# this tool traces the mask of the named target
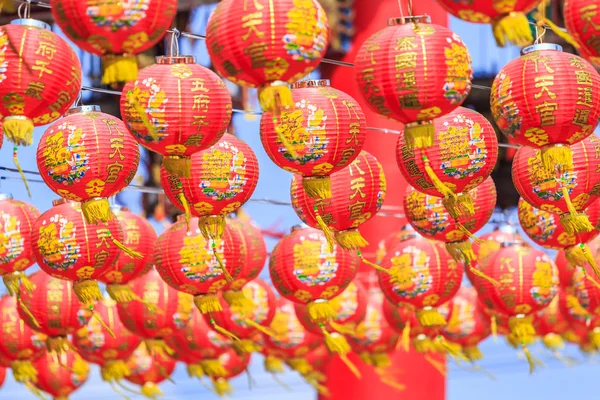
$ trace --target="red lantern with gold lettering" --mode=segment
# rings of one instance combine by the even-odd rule
[[[259,172],[257,159],[251,148],[244,142],[230,134],[225,134],[215,145],[207,149],[194,153],[191,157],[191,178],[178,178],[167,173],[165,167],[161,168],[161,182],[167,196],[172,203],[187,213],[191,212],[194,216],[199,217],[199,225],[203,235],[207,238],[219,238],[223,233],[225,225],[225,216],[236,211],[249,200],[257,185]]]
[[[42,179],[56,194],[66,199],[82,202],[82,210],[87,223],[96,224],[100,221],[107,222],[113,219],[107,198],[117,194],[130,184],[136,174],[140,158],[139,148],[123,122],[117,118],[101,112],[99,106],[83,106],[70,109],[65,117],[48,128],[41,137],[37,152],[37,163]]]
[[[573,287],[574,291],[573,292],[582,307],[589,313],[593,315],[600,315],[600,288],[596,279],[591,277],[590,275],[594,276],[594,271],[588,263],[575,269],[572,280]]]
[[[0,273],[10,294],[16,294],[19,286],[19,278],[23,276],[22,272],[33,265],[35,261],[33,250],[34,245],[31,240],[31,233],[34,223],[41,214],[36,208],[29,204],[18,200],[14,200],[11,195],[0,194]]]
[[[195,58],[191,56],[163,56],[155,58],[157,63],[142,69],[136,81],[128,83],[124,86],[120,102],[121,115],[130,131],[141,145],[162,155],[165,167],[169,173],[186,177],[190,177],[190,157],[193,153],[208,148],[218,141],[225,132],[231,120],[232,107],[230,94],[222,79],[210,70],[195,63]]]
[[[513,143],[540,149],[542,166],[549,173],[564,171],[572,172],[573,164],[572,156],[577,154],[577,147],[572,150],[570,146],[581,141],[592,134],[600,116],[600,75],[590,63],[575,55],[563,52],[560,46],[552,44],[537,44],[524,49],[521,57],[513,60],[503,67],[493,82],[491,96],[491,111],[497,125]],[[574,99],[565,102],[561,99]]]
[[[331,198],[331,184],[329,176],[350,164],[359,154],[363,147],[366,136],[366,119],[357,101],[343,92],[331,87],[328,80],[310,81],[295,82],[292,92],[295,108],[289,111],[284,111],[279,120],[271,113],[263,113],[261,120],[261,140],[267,154],[276,165],[288,171],[302,176],[302,185],[310,197],[317,199]]]
[[[534,327],[537,335],[542,336],[542,341],[547,348],[553,350],[558,350],[564,346],[561,336],[562,335],[569,330],[569,322],[559,307],[559,297],[564,294],[560,293],[552,300],[549,306],[536,313],[534,320]],[[561,288],[561,292],[565,289]]]
[[[390,19],[387,27],[368,38],[359,49],[355,59],[355,75],[360,91],[372,110],[377,113],[405,124],[404,131],[406,143],[409,148],[418,148],[434,146],[434,129],[433,120],[449,113],[461,105],[470,92],[472,76],[471,58],[467,48],[459,36],[443,26],[431,24],[428,16],[410,16]],[[435,73],[431,68],[435,64]]]
[[[457,292],[461,283],[463,272],[462,264],[456,262],[445,249],[442,243],[421,238],[415,238],[398,243],[394,248],[389,251],[382,262],[381,266],[390,272],[379,274],[379,284],[384,294],[393,304],[406,303],[413,305],[417,310],[417,315],[420,323],[424,326],[434,326],[445,325],[446,321],[436,308],[450,300]]]
[[[592,136],[571,146],[573,151],[572,168],[560,170],[556,168],[552,173],[544,168],[542,159],[543,155],[540,150],[525,146],[520,147],[514,156],[512,170],[513,184],[523,199],[536,208],[555,213],[560,215],[560,221],[566,232],[571,234],[588,232],[594,229],[585,212],[590,205],[600,197],[600,174],[593,173],[600,164],[600,162],[589,156],[600,150],[600,138]]]
[[[67,349],[65,353],[57,354],[48,352],[34,363],[34,366],[38,372],[38,379],[34,383],[35,387],[49,394],[54,400],[66,399],[86,382],[90,369],[88,363],[82,359],[80,355],[73,350]]]
[[[379,242],[376,257],[377,264],[380,264],[383,259],[387,253],[387,251],[393,247],[399,242],[418,237],[419,235],[411,226],[407,224],[398,230],[391,233]]]
[[[46,344],[49,351],[61,352],[69,347],[67,335],[71,334],[87,324],[91,316],[90,312],[82,307],[73,290],[70,282],[52,277],[41,270],[28,277],[33,287],[31,291],[26,290],[25,285],[21,283],[20,294],[21,303],[18,308],[19,315],[30,328],[47,336]]]
[[[597,38],[600,32],[600,20],[597,13],[598,5],[598,1],[570,0],[565,0],[562,9],[565,26],[578,45],[578,52],[583,57],[596,65],[600,65],[600,43]]]
[[[0,63],[3,67],[0,73],[0,112],[4,134],[8,140],[18,145],[32,145],[34,126],[42,126],[53,122],[62,116],[76,100],[81,88],[82,75],[80,62],[76,54],[66,41],[51,31],[50,25],[33,19],[18,19],[7,25],[0,27]]]
[[[210,378],[213,384],[213,389],[216,394],[221,397],[232,393],[233,389],[229,383],[229,380],[241,374],[246,371],[249,365],[251,356],[249,354],[239,353],[232,349],[229,349],[228,351],[219,356],[219,361],[227,373],[223,376],[214,377],[209,375]]]
[[[317,0],[298,1],[294,0],[282,0],[274,1],[259,0],[245,1],[242,7],[238,0],[225,0],[220,2],[209,20],[206,30],[207,48],[214,67],[221,76],[241,86],[258,88],[260,104],[265,112],[277,112],[282,109],[294,107],[294,101],[288,87],[288,83],[292,83],[306,76],[318,66],[329,45],[329,26],[325,12]]]
[[[331,199],[313,199],[303,186],[301,176],[295,175],[291,186],[292,206],[301,220],[310,226],[324,230],[327,238],[331,238],[330,229],[334,233],[336,242],[344,249],[356,249],[369,245],[359,232],[358,227],[363,223],[374,217],[383,205],[387,188],[385,176],[383,168],[376,158],[363,150],[360,155],[347,167],[331,175]]]
[[[131,81],[135,80],[138,70],[137,61],[135,55],[149,49],[159,42],[171,26],[177,11],[177,0],[149,0],[107,3],[102,1],[56,0],[51,0],[50,4],[54,20],[68,37],[79,47],[88,52],[102,57],[104,71],[102,79],[103,84]]]
[[[156,398],[163,395],[157,385],[169,379],[175,368],[176,364],[176,360],[163,353],[152,354],[148,352],[147,348],[142,344],[135,350],[133,354],[126,363],[127,367],[131,372],[125,379],[137,385],[141,386],[141,393],[148,398]]]

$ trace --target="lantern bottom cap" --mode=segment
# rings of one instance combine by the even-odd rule
[[[32,144],[33,140],[34,123],[29,117],[17,115],[19,116],[8,116],[3,119],[2,124],[2,128],[6,139],[15,144],[15,145],[28,146]]]
[[[328,301],[320,302],[312,301],[307,304],[307,310],[312,321],[318,324],[322,324],[326,323],[332,319],[336,316],[334,309]]]
[[[208,215],[210,216],[199,217],[199,228],[202,234],[207,240],[213,239],[219,239],[223,236],[225,228],[226,222],[224,215]]]
[[[139,70],[136,56],[124,55],[107,55],[102,57],[103,68],[104,68],[102,79],[102,84],[108,85],[120,82],[132,82],[137,79],[138,71]]]
[[[61,354],[67,351],[73,347],[66,336],[57,336],[55,337],[48,337],[46,340],[46,345],[48,352],[53,352],[57,354]]]
[[[143,341],[149,354],[153,356],[158,356],[163,358],[167,358],[175,354],[172,348],[167,345],[162,339],[154,338],[156,339],[147,339]]]

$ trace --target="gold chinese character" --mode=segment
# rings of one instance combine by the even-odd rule
[[[136,231],[130,230],[125,232],[125,244],[130,245],[135,245],[139,244],[139,242],[141,235],[139,231],[135,230]]]
[[[104,228],[96,230],[97,238],[100,239],[100,242],[96,244],[96,248],[100,248],[102,246],[109,248],[110,248],[110,243],[109,245],[108,240],[111,235],[110,231],[106,228]]]
[[[350,182],[351,186],[350,187],[354,192],[351,196],[350,194],[350,199],[354,199],[357,195],[361,195],[359,197],[364,199],[367,195],[361,190],[366,186],[364,177],[359,177],[354,179]]]
[[[417,44],[414,43],[415,37],[399,37],[401,38],[397,38],[397,43],[394,49],[398,51],[405,51],[417,48]]]
[[[353,113],[357,120],[360,120],[361,118],[356,109],[356,105],[354,102],[347,100],[343,99],[345,100],[342,100],[342,103],[347,109],[349,117],[353,118],[351,117]]]
[[[585,127],[589,125],[589,118],[590,110],[588,109],[578,109],[578,107],[575,111],[575,115],[573,120],[572,123],[581,127]]]
[[[109,135],[113,135],[115,133],[119,136],[124,136],[123,132],[121,132],[117,124],[117,120],[106,118],[101,119],[101,120],[106,126],[107,130],[109,131]]]
[[[206,116],[204,115],[201,116],[193,116],[193,120],[192,124],[193,126],[197,126],[197,131],[199,131],[200,130],[202,126],[208,126],[210,122],[206,121],[205,122]]]
[[[548,73],[554,73],[554,69],[549,66],[548,63],[551,59],[551,56],[541,56],[539,52],[532,52],[522,57],[525,61],[526,65],[528,61],[532,61],[534,64],[535,73],[539,72],[539,63],[542,63]]]
[[[413,68],[416,68],[417,64],[417,52],[405,52],[407,53],[396,54],[395,59],[395,68],[398,72],[398,70]]]
[[[184,144],[186,147],[195,146],[200,146],[203,142],[204,137],[203,134],[197,134],[189,136]]]
[[[376,65],[376,62],[374,57],[374,53],[376,50],[380,50],[381,48],[380,44],[376,42],[371,42],[373,43],[369,43],[366,47],[366,51],[369,53],[370,57],[371,65]]]
[[[260,68],[264,67],[267,60],[267,58],[264,53],[268,46],[267,43],[258,43],[256,42],[244,48],[244,54],[249,55],[252,64],[252,68]]]
[[[534,78],[536,88],[540,89],[540,92],[534,95],[534,99],[540,99],[544,92],[552,99],[556,98],[556,94],[550,91],[549,87],[554,86],[554,76],[550,75],[541,75],[543,76],[538,76]]]
[[[349,124],[349,135],[350,135],[348,139],[346,139],[345,144],[349,144],[354,141],[354,145],[358,145],[359,141],[358,136],[361,132],[360,126],[361,127],[360,123],[356,122],[354,122]]]
[[[106,183],[115,183],[118,178],[119,174],[123,169],[124,165],[118,162],[115,162],[111,163],[106,166],[106,170],[108,174],[108,176],[106,179]]]
[[[577,83],[581,85],[593,85],[593,81],[590,72],[586,71],[581,71],[577,70],[579,71],[575,71]]]
[[[585,69],[587,68],[587,64],[582,58],[574,56],[568,58],[571,66],[577,68],[581,69]]]
[[[265,7],[257,0],[252,0],[253,2],[254,8],[257,10],[261,10]],[[244,0],[244,11],[248,10],[247,9],[247,6],[248,0]]]
[[[209,92],[209,89],[205,87],[205,79],[201,78],[194,78],[193,77],[192,82],[193,88],[192,86],[191,92],[195,92],[199,91],[204,92]]]
[[[249,30],[242,37],[243,40],[248,40],[252,32],[259,38],[264,38],[264,32],[258,31],[257,26],[261,25],[263,21],[262,20],[263,12],[257,12],[255,13],[247,14],[242,16],[242,28],[246,28]]]
[[[421,105],[416,93],[409,93],[407,94],[399,95],[399,98],[400,104],[402,108],[411,109],[417,109],[421,108]]]
[[[545,101],[544,103],[536,106],[535,109],[536,113],[540,114],[541,126],[549,126],[555,124],[555,118],[554,113],[558,108],[558,103],[552,103]]]
[[[385,96],[375,95],[374,94],[369,97],[368,101],[372,105],[377,109],[379,114],[386,116],[390,114],[391,114],[391,110],[385,105]],[[377,92],[380,90],[376,90]]]
[[[32,66],[31,69],[37,71],[39,71],[38,78],[42,78],[44,73],[50,74],[54,73],[52,72],[54,71],[47,67],[51,63],[48,61],[36,60],[36,65]]]
[[[365,83],[363,90],[363,91],[368,92],[372,90],[374,92],[379,92],[380,88],[371,83],[374,79],[375,81],[375,73],[374,75],[375,69],[373,68],[364,68],[361,73],[363,82]]]
[[[40,55],[48,59],[48,60],[52,60],[57,50],[55,44],[51,42],[48,42],[40,41],[37,49],[35,53],[36,55]]]
[[[363,211],[364,206],[365,208],[366,202],[357,201],[356,203],[351,204],[348,206],[348,210],[350,213],[349,220],[355,220],[361,218]]]
[[[597,16],[597,4],[590,4],[584,6],[579,9],[579,16],[581,20],[586,22],[582,28],[582,33],[587,33],[588,29],[591,24],[593,30],[599,30],[600,26],[592,21],[593,18]]]
[[[351,147],[351,148],[344,149],[341,154],[341,158],[339,163],[336,165],[339,166],[346,165],[351,158],[352,158],[356,151],[355,148]]]
[[[193,97],[193,101],[192,110],[199,111],[204,111],[204,112],[208,111],[208,107],[210,102],[210,97],[204,94],[200,94],[198,95],[194,95]]]
[[[107,259],[110,254],[108,251],[103,249],[95,254],[94,256],[95,262],[94,268],[102,268],[105,264]]]
[[[25,95],[29,97],[31,97],[37,100],[42,100],[41,96],[45,88],[45,83],[43,82],[36,82],[33,81],[29,82],[27,87],[25,91]]]
[[[121,151],[124,147],[124,139],[122,138],[110,138],[110,144],[111,142],[110,148],[114,151],[109,155],[109,159],[113,159],[118,153],[119,157],[119,158],[122,162],[125,158],[125,157],[121,152]]]
[[[354,176],[354,169],[356,169],[357,170],[359,175],[365,175],[365,174],[364,170],[361,169],[359,165],[360,163],[360,158],[356,158],[348,167],[348,171],[350,175],[350,176]]]
[[[398,86],[397,90],[406,90],[417,91],[418,89],[416,80],[415,71],[411,70],[412,71],[407,71],[400,74],[396,74],[396,78],[398,79]]]
[[[576,104],[579,105],[583,105],[589,107],[593,107],[593,95],[592,88],[590,87],[578,87],[578,100]]]

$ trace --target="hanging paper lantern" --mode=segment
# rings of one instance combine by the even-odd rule
[[[572,277],[577,266],[581,266],[586,264],[587,260],[580,260],[579,258],[567,257],[566,251],[561,250],[557,252],[555,261],[559,274],[559,281],[562,288],[572,286]],[[597,236],[586,244],[587,253],[591,255],[592,260],[596,260],[600,259],[600,237]],[[596,201],[590,208],[598,203]]]
[[[195,303],[202,313],[221,311],[221,306],[216,295],[220,291],[239,274],[246,256],[246,247],[240,232],[226,225],[223,235],[217,239],[206,239],[197,224],[197,217],[190,220],[195,227],[188,232],[186,221],[182,217],[162,234],[157,243],[155,254],[155,262],[157,270],[165,282],[179,291],[193,295]]]
[[[135,296],[143,301],[133,301],[125,303],[117,303],[118,314],[121,321],[128,330],[143,339],[148,347],[159,355],[163,350],[170,351],[164,343],[163,339],[184,328],[190,319],[193,305],[191,296],[185,293],[177,291],[169,286],[162,280],[154,268],[146,274],[133,280],[130,284],[131,289]]]
[[[121,380],[131,373],[125,363],[141,342],[141,338],[128,331],[118,317],[116,302],[106,297],[103,301],[96,303],[94,310],[112,333],[111,336],[98,320],[93,319],[84,327],[74,333],[72,343],[77,351],[86,361],[97,364],[101,367],[101,375],[104,381],[112,382]]]
[[[66,41],[51,31],[50,25],[33,19],[18,19],[0,28],[0,60],[3,66],[0,76],[0,115],[3,116],[2,129],[8,140],[18,145],[31,145],[33,140],[33,126],[42,126],[53,122],[62,116],[76,100],[81,88],[82,75],[80,62],[76,54]]]
[[[34,383],[35,387],[50,395],[54,400],[66,399],[86,382],[90,369],[88,363],[83,360],[80,355],[68,348],[66,351],[60,354],[52,353],[48,352],[40,358],[33,364],[38,373],[38,378]]]
[[[219,238],[223,233],[225,225],[225,216],[238,210],[243,204],[249,200],[257,185],[259,172],[257,159],[251,148],[244,142],[230,134],[225,134],[216,144],[209,148],[195,153],[191,157],[191,178],[178,178],[167,173],[165,167],[161,168],[161,182],[167,196],[174,205],[187,213],[191,212],[195,216],[199,217],[199,225],[203,235],[207,238]]]
[[[64,118],[49,127],[41,137],[37,152],[37,163],[42,179],[56,194],[66,199],[82,202],[82,210],[87,222],[96,225],[99,221],[107,222],[113,219],[107,198],[116,195],[131,183],[137,171],[140,158],[139,148],[123,122],[117,118],[101,112],[99,106],[83,106],[70,109]]]
[[[383,259],[386,255],[388,250],[395,246],[399,242],[418,237],[420,235],[409,225],[405,225],[398,230],[391,233],[378,243],[378,248],[376,254],[376,263],[380,264]]]
[[[209,375],[213,384],[213,389],[217,395],[221,397],[233,393],[233,390],[228,381],[246,371],[249,365],[251,356],[248,354],[238,353],[232,349],[230,349],[219,356],[219,361],[227,373],[223,376],[214,377]]]
[[[91,316],[90,312],[82,307],[73,290],[70,282],[52,277],[41,270],[29,276],[33,289],[29,291],[25,290],[24,284],[21,284],[20,293],[21,302],[18,308],[19,315],[28,326],[34,330],[47,336],[46,345],[49,352],[61,352],[69,348],[67,335],[71,334],[86,325]]]
[[[589,314],[596,315],[600,315],[600,284],[595,277],[594,270],[587,264],[586,264],[576,268],[575,269],[572,279],[572,284],[574,289],[573,293],[576,297],[579,303]]]
[[[460,286],[463,273],[463,266],[455,261],[445,249],[443,244],[422,238],[416,238],[401,242],[391,249],[382,262],[382,267],[389,270],[389,274],[379,273],[379,283],[384,295],[394,304],[405,303],[411,304],[416,308],[419,321],[423,326],[445,325],[446,321],[436,308],[448,301],[455,295]]]
[[[42,270],[53,277],[65,280],[73,283],[73,290],[82,304],[87,306],[102,298],[102,293],[96,280],[107,272],[120,255],[122,246],[122,233],[121,228],[117,220],[111,220],[105,225],[91,225],[85,221],[82,208],[79,203],[62,199],[53,201],[53,207],[41,215],[33,224],[31,237],[35,259]]]
[[[142,69],[136,81],[127,83],[123,89],[120,102],[120,107],[124,122],[139,143],[146,148],[162,155],[165,167],[169,173],[178,176],[190,177],[190,157],[193,153],[210,147],[220,139],[231,122],[232,106],[230,94],[224,83],[214,72],[195,63],[194,56],[156,56],[156,64]]]
[[[101,84],[109,84],[120,82],[134,81],[137,75],[138,67],[135,55],[149,49],[159,42],[171,26],[177,11],[177,0],[148,0],[128,2],[104,2],[92,1],[82,2],[78,0],[51,0],[50,4],[54,20],[71,41],[84,50],[88,52],[102,57],[104,71]]]
[[[40,215],[39,211],[30,204],[14,199],[10,195],[0,194],[0,273],[10,294],[16,294],[19,286],[19,279],[24,276],[23,271],[32,266],[35,261],[33,253],[33,244],[31,240],[31,231],[34,223]]]
[[[133,353],[126,363],[127,367],[131,373],[125,379],[130,382],[140,386],[142,395],[148,398],[155,398],[163,395],[157,385],[169,379],[175,368],[176,364],[176,360],[162,353],[154,354],[150,354],[144,344],[141,344]]]
[[[404,133],[407,146],[412,149],[434,146],[434,129],[433,120],[451,112],[461,105],[470,92],[473,71],[469,51],[459,36],[441,25],[431,24],[429,16],[409,16],[389,19],[387,27],[368,38],[360,48],[355,59],[355,75],[360,91],[372,110],[377,113],[405,124]]]
[[[403,132],[399,137],[396,150],[397,163],[403,176],[412,187],[421,192],[430,195],[444,198],[444,206],[454,217],[473,214],[473,203],[468,192],[484,182],[491,174],[496,164],[498,147],[495,130],[489,121],[478,112],[462,107],[460,107],[452,112],[439,118],[434,121],[436,147],[429,149],[415,150],[408,148]]]
[[[261,140],[267,154],[276,165],[288,171],[301,176],[302,186],[310,197],[317,199],[331,199],[331,182],[329,176],[349,165],[361,152],[366,136],[366,119],[358,103],[347,94],[331,87],[328,80],[311,81],[299,81],[293,85],[292,96],[296,108],[283,112],[279,120],[271,113],[264,113],[261,118]]]
[[[381,208],[385,199],[386,189],[386,181],[383,168],[376,158],[363,150],[360,155],[347,167],[331,175],[331,199],[327,200],[322,199],[316,200],[311,197],[302,184],[302,179],[300,175],[295,175],[291,185],[291,192],[292,206],[301,220],[312,227],[323,229],[329,241],[331,236],[330,230],[332,231],[338,244],[345,249],[357,249],[369,245],[357,230],[359,226],[376,215]]]
[[[15,297],[3,296],[0,300],[0,324],[2,327],[2,334],[0,342],[0,356],[6,360],[8,367],[10,367],[17,382],[34,382],[37,378],[37,370],[33,367],[32,362],[42,356],[46,350],[45,344],[46,336],[33,330],[26,324],[21,319],[18,313],[18,302]]]
[[[579,233],[592,231],[593,227],[584,211],[600,197],[600,174],[593,173],[600,164],[588,156],[600,150],[600,139],[596,137],[590,137],[571,146],[574,154],[573,167],[567,170],[556,170],[549,173],[543,166],[541,152],[534,148],[523,146],[518,149],[513,159],[512,174],[515,187],[523,199],[536,208],[555,213],[560,215],[560,221],[568,234]]]
[[[537,6],[541,0],[483,1],[473,1],[459,2],[451,0],[439,0],[438,4],[452,15],[468,22],[482,24],[491,24],[496,41],[498,45],[503,47],[508,44],[513,44],[521,47],[532,43],[534,39],[532,35],[528,20],[526,14]]]
[[[570,172],[585,159],[585,155],[578,153],[576,146],[572,151],[570,146],[581,141],[592,134],[600,116],[600,76],[591,64],[576,55],[562,52],[561,46],[551,44],[537,44],[523,49],[523,55],[507,64],[498,74],[493,82],[491,96],[491,111],[497,125],[512,143],[535,148],[541,150],[541,166],[551,174],[560,171]],[[536,167],[535,176],[542,177],[544,172],[538,172]],[[572,154],[578,154],[578,161],[572,160]],[[528,149],[528,154],[533,154],[536,150]],[[514,160],[513,166],[520,164]],[[570,101],[561,102],[562,98]]]
[[[442,198],[425,194],[408,186],[404,200],[404,210],[408,221],[416,231],[425,237],[434,240],[438,240],[446,243],[446,248],[457,261],[462,260],[470,263],[475,260],[475,255],[472,250],[469,239],[489,221],[493,213],[496,201],[496,189],[492,179],[488,178],[480,185],[470,191],[469,195],[473,202],[473,214],[461,214],[458,219],[454,219],[451,214],[444,207]]]
[[[280,0],[276,1],[254,0],[241,5],[237,0],[225,0],[220,2],[210,17],[206,31],[206,45],[214,68],[222,76],[232,82],[244,87],[258,88],[259,100],[264,111],[278,113],[282,110],[294,107],[294,100],[288,88],[288,83],[292,83],[304,77],[317,68],[329,45],[329,26],[325,12],[317,0],[298,1],[294,0]]]
[[[311,228],[294,228],[291,233],[281,239],[271,253],[269,268],[270,276],[274,286],[281,296],[293,302],[306,305],[311,319],[316,322],[323,323],[328,321],[335,316],[335,311],[327,301],[341,294],[347,287],[355,276],[359,266],[359,259],[349,252],[342,250],[340,246],[336,245],[331,249],[328,244],[325,234],[318,230]]]
[[[597,38],[600,31],[600,27],[596,12],[598,5],[598,1],[565,0],[563,4],[562,10],[565,26],[576,42],[579,45],[577,49],[579,54],[586,59],[596,65],[600,65],[600,43]]]
[[[564,345],[561,337],[569,328],[569,322],[563,314],[559,306],[559,297],[565,295],[561,293],[564,289],[561,288],[560,292],[552,301],[550,305],[536,314],[534,320],[534,326],[536,333],[541,336],[544,344],[548,349],[553,350],[561,349]]]

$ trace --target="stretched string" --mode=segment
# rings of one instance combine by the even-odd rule
[[[404,18],[403,6],[402,4],[403,0],[398,0],[398,3],[400,14],[401,17]]]

